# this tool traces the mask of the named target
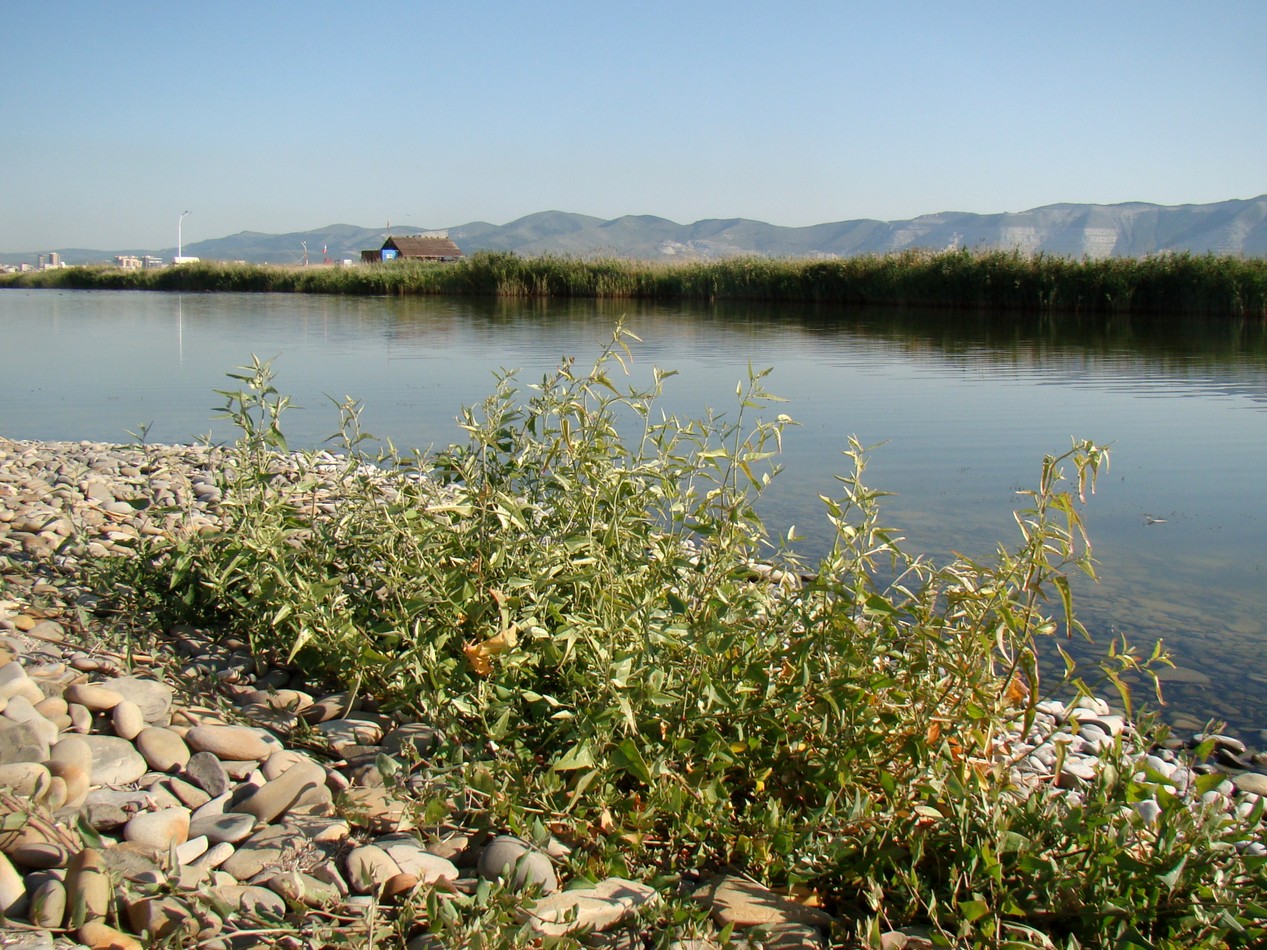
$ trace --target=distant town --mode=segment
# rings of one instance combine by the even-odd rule
[[[0,264],[0,273],[8,273],[55,270],[73,266],[63,261],[60,254],[56,251],[38,255],[35,263],[25,262],[14,265]],[[158,269],[170,265],[162,259],[156,256],[117,255],[114,259],[114,264],[122,270]],[[199,260],[195,258],[173,258],[172,264]]]

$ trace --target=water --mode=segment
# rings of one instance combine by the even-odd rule
[[[1015,544],[1014,491],[1036,485],[1042,455],[1066,450],[1074,436],[1112,444],[1112,462],[1087,513],[1102,580],[1077,587],[1081,618],[1100,640],[1121,632],[1143,647],[1162,637],[1182,669],[1167,686],[1167,717],[1220,718],[1251,740],[1267,727],[1266,598],[1262,474],[1267,467],[1267,335],[1261,325],[1232,321],[1117,322],[1025,319],[1011,315],[920,313],[797,307],[657,305],[629,302],[539,302],[7,290],[0,293],[0,324],[6,357],[0,384],[0,435],[21,439],[81,439],[125,442],[147,422],[152,442],[234,437],[213,411],[226,373],[255,355],[275,359],[278,387],[303,408],[289,412],[284,425],[293,448],[316,446],[338,426],[330,396],[364,401],[364,428],[403,447],[445,444],[460,438],[454,415],[492,390],[495,370],[517,368],[524,383],[536,381],[567,354],[583,362],[598,352],[619,317],[645,341],[635,349],[634,383],[646,382],[652,365],[681,372],[668,383],[668,408],[697,415],[706,406],[733,411],[735,386],[754,368],[774,367],[767,386],[790,401],[781,407],[801,424],[785,436],[784,471],[763,506],[773,528],[795,524],[811,550],[827,543],[817,495],[835,493],[849,435],[874,445],[867,483],[894,493],[883,509],[916,551],[989,557],[999,541]]]

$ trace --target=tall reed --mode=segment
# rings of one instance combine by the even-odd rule
[[[519,297],[637,298],[663,300],[738,300],[987,309],[1030,312],[1197,314],[1267,317],[1267,259],[1209,255],[1163,254],[1134,259],[1074,259],[1048,254],[959,250],[942,252],[915,251],[830,260],[749,258],[671,263],[617,259],[584,259],[549,255],[527,258],[508,252],[480,251],[456,263],[403,262],[335,268],[206,263],[149,271],[124,272],[107,267],[80,267],[0,276],[0,286],[203,291],[289,292],[365,295],[473,295]]]

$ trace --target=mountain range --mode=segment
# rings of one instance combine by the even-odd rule
[[[581,214],[553,211],[535,213],[503,225],[475,222],[445,229],[466,254],[481,250],[511,251],[524,255],[551,254],[582,257],[615,257],[648,260],[714,259],[748,255],[768,257],[843,257],[917,249],[1013,249],[1074,257],[1138,257],[1166,251],[1254,256],[1267,255],[1267,194],[1256,198],[1195,205],[1164,206],[1138,202],[1115,204],[1054,204],[1022,212],[990,214],[946,212],[887,222],[865,219],[789,228],[747,219],[707,219],[684,225],[656,216],[630,215],[608,220]],[[338,224],[310,231],[273,234],[245,231],[226,237],[184,244],[184,253],[204,259],[283,264],[303,263],[306,243],[308,261],[359,259],[361,250],[380,247],[389,231]],[[57,249],[66,264],[111,261],[116,254],[150,255],[171,259],[174,247],[104,251],[73,248]],[[34,253],[0,255],[3,263],[35,262]],[[396,229],[391,234],[417,233],[417,229]]]

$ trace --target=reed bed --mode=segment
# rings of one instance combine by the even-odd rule
[[[151,271],[125,272],[106,267],[80,267],[0,276],[0,286],[240,292],[288,292],[363,295],[469,295],[552,298],[565,297],[711,301],[746,300],[1048,312],[1198,314],[1267,317],[1267,260],[1207,254],[1161,254],[1141,258],[1081,259],[1006,251],[915,251],[832,260],[745,258],[674,263],[552,256],[524,257],[508,252],[478,252],[457,263],[398,262],[348,267],[293,267],[209,262]]]

